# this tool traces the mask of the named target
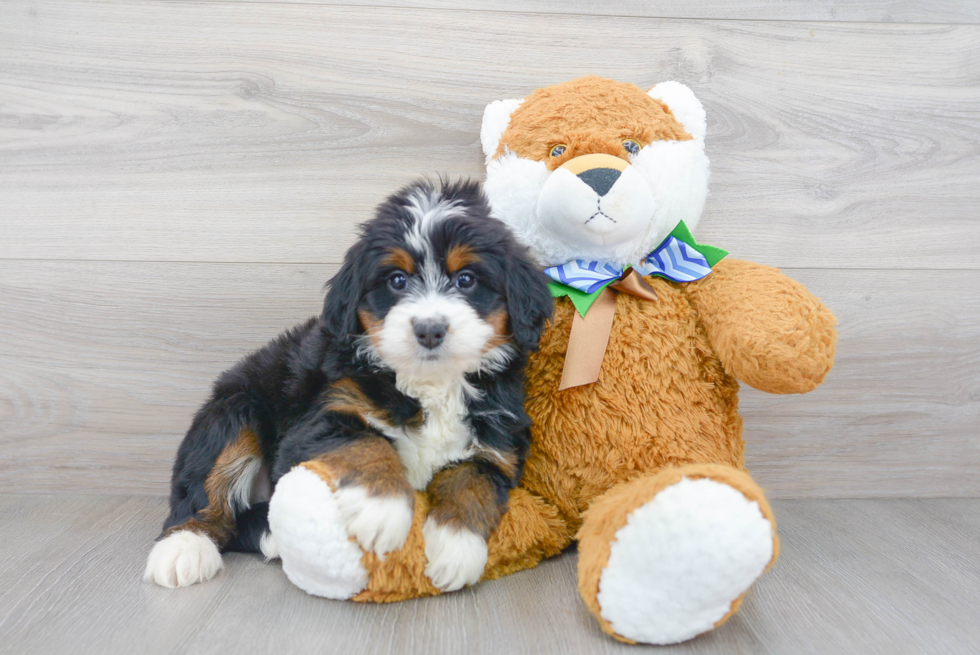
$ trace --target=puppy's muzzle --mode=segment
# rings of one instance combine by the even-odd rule
[[[560,167],[570,171],[591,188],[601,197],[606,195],[620,177],[622,173],[630,164],[624,160],[609,154],[590,154],[576,157],[566,162]]]
[[[416,338],[419,344],[428,349],[433,349],[439,346],[443,341],[448,330],[448,321],[443,318],[430,318],[424,319],[412,318],[412,324]]]

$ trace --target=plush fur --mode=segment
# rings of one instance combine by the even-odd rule
[[[708,160],[704,153],[705,111],[688,88],[670,81],[656,86],[647,93],[635,86],[592,76],[537,90],[521,101],[497,101],[486,108],[481,141],[488,159],[486,187],[495,215],[508,224],[521,241],[529,245],[542,266],[561,265],[573,259],[602,259],[621,267],[634,264],[648,254],[683,220],[692,231],[697,225],[707,193]],[[602,195],[588,185],[577,170],[574,175],[565,167],[579,156],[604,153],[620,159],[625,165],[618,180]]]
[[[683,284],[646,277],[657,294],[656,302],[617,293],[615,318],[598,382],[558,391],[574,309],[566,297],[556,301],[554,319],[529,361],[526,409],[532,420],[532,440],[520,486],[510,493],[510,508],[490,537],[484,578],[493,578],[526,568],[578,541],[580,594],[605,631],[624,642],[672,643],[721,624],[738,609],[744,592],[779,553],[774,520],[762,491],[744,469],[744,445],[738,403],[739,380],[774,393],[807,393],[821,383],[833,365],[836,337],[834,315],[799,284],[771,267],[725,258],[704,280]],[[532,249],[541,264],[601,254],[612,258],[651,250],[658,235],[682,219],[693,229],[706,193],[707,161],[703,156],[704,110],[685,86],[666,82],[647,93],[607,80],[589,78],[536,92],[523,101],[490,105],[481,138],[489,157],[487,191],[494,209]],[[649,152],[662,174],[645,177],[654,204],[649,225],[636,227],[633,242],[604,248],[543,228],[536,210],[543,186],[570,161],[548,162],[556,140],[574,148],[572,154],[611,153],[632,167]],[[369,552],[360,560],[369,575],[354,600],[384,602],[437,593],[426,574],[425,494],[418,494],[414,521],[406,545],[382,561]],[[640,154],[626,152],[623,140],[639,135],[644,138]],[[668,576],[657,564],[658,552],[679,564]],[[724,504],[730,511],[698,510],[705,499]],[[659,523],[656,548],[641,548]],[[672,620],[665,623],[657,618],[668,609]],[[678,507],[690,520],[671,514]],[[691,182],[679,192],[678,179]]]
[[[722,464],[692,464],[676,467],[668,467],[655,474],[640,476],[615,487],[593,500],[577,537],[580,554],[578,564],[579,592],[605,632],[625,641],[643,641],[662,644],[679,642],[721,624],[738,610],[743,593],[760,573],[775,562],[779,549],[773,513],[761,490],[746,472]],[[707,483],[708,494],[696,488]],[[620,548],[619,562],[611,555]],[[703,502],[705,511],[697,511]]]
[[[305,512],[272,499],[283,535],[270,531],[265,503],[251,507],[266,471],[273,487],[298,464],[316,480],[328,480],[330,488],[317,490],[322,505],[333,503],[332,517],[363,549],[380,557],[404,544],[414,518],[414,490],[431,489],[430,533],[447,536],[431,569],[441,571],[439,588],[454,589],[479,578],[486,560],[486,541],[506,510],[508,494],[518,482],[527,452],[530,422],[524,410],[524,367],[552,310],[545,279],[504,226],[492,217],[479,185],[469,182],[433,184],[422,182],[407,187],[380,206],[330,284],[322,315],[290,330],[219,377],[211,397],[199,411],[179,449],[174,467],[169,517],[149,559],[145,576],[166,587],[181,586],[209,579],[222,567],[219,550],[230,548],[283,557],[286,569],[304,575],[292,554],[300,547],[294,534],[310,532]],[[309,492],[309,476],[289,479],[298,496]],[[331,589],[349,589],[350,581],[326,586]]]

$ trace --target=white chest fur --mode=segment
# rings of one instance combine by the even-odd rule
[[[396,428],[386,424],[371,421],[375,427],[391,438],[405,468],[409,483],[417,490],[424,490],[435,473],[447,464],[464,459],[470,455],[475,442],[475,438],[466,420],[466,380],[461,376],[452,380],[427,380],[413,379],[404,384],[399,380],[397,385],[402,392],[418,399],[423,409],[424,423],[418,428]]]

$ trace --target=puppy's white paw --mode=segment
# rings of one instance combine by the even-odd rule
[[[374,553],[381,557],[391,551],[401,548],[407,538],[413,521],[414,511],[408,498],[404,496],[370,496],[365,488],[354,485],[339,488],[336,492],[336,502],[346,527],[348,535],[354,537],[363,549]]]
[[[168,536],[155,544],[149,556],[144,574],[144,580],[153,582],[167,588],[183,587],[211,579],[223,566],[222,558],[216,545],[208,537],[183,529]]]
[[[269,561],[280,558],[280,556],[278,544],[271,532],[267,531],[261,536],[259,544],[259,549],[266,561]]]
[[[425,573],[434,586],[445,592],[458,590],[467,585],[476,583],[482,576],[488,557],[488,546],[484,538],[468,530],[441,525],[431,519],[427,519],[423,527],[427,564]]]

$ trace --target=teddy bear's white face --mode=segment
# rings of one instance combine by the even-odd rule
[[[688,87],[669,81],[650,89],[649,96],[666,106],[686,132],[684,140],[633,137],[629,126],[611,125],[593,112],[583,112],[582,124],[569,127],[568,118],[552,137],[538,116],[515,113],[524,100],[496,101],[486,108],[481,136],[488,163],[485,188],[495,215],[508,224],[544,266],[560,265],[572,260],[601,260],[620,266],[634,264],[648,254],[683,220],[692,231],[700,216],[707,192],[708,160],[704,153],[705,112]],[[512,120],[536,123],[526,126],[512,124]],[[567,102],[576,102],[576,96],[569,92]]]

